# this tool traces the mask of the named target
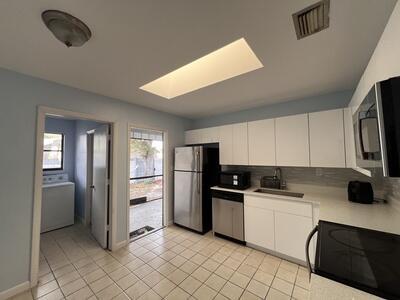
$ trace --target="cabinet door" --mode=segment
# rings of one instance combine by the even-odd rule
[[[245,206],[244,209],[245,235],[245,241],[254,245],[262,247],[266,249],[275,250],[274,235],[274,212],[271,210],[263,209],[249,206]]]
[[[248,135],[249,157],[249,165],[270,166],[276,166],[275,143],[275,119],[268,119],[266,120],[262,120],[250,122],[248,124]]]
[[[346,164],[347,169],[348,168],[356,168],[356,158],[355,145],[354,134],[353,125],[352,112],[351,108],[345,108],[344,111],[344,122],[345,142]]]
[[[279,212],[275,212],[275,250],[281,253],[301,260],[306,262],[305,251],[306,240],[308,236],[312,229],[312,218],[288,214]],[[310,257],[314,257],[313,247],[310,247]]]
[[[218,127],[209,127],[211,128],[207,128],[203,129],[204,131],[203,135],[204,143],[218,143],[219,141],[219,131]]]
[[[193,130],[187,130],[189,131],[185,131],[185,144],[187,145],[194,144],[194,139],[195,141],[194,135],[195,135]]]
[[[230,125],[219,126],[219,134],[220,142],[219,146],[220,162],[221,165],[229,165],[233,164],[233,127],[234,126]]]
[[[300,114],[302,115],[297,115],[279,118],[275,119],[276,135],[276,158],[278,166],[298,166],[309,167],[310,164],[309,159],[309,141],[308,118],[308,114]]]
[[[196,129],[194,130],[189,130],[185,132],[185,144],[187,145],[198,144],[202,143],[202,130],[200,129]]]
[[[344,168],[346,164],[345,161],[344,125],[343,120],[343,109],[332,110],[312,113],[309,114],[310,146],[310,162],[312,167],[331,167]]]
[[[247,123],[240,123],[236,124],[233,124],[233,159],[233,164],[236,165],[248,165],[248,140]]]

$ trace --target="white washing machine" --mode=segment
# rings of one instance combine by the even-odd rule
[[[74,224],[74,209],[75,183],[68,181],[68,174],[59,174],[57,175],[47,175],[43,176],[42,197],[41,220],[41,233],[60,228]]]

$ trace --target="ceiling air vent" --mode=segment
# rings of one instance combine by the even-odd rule
[[[329,14],[330,0],[322,0],[298,12],[293,14],[293,19],[296,33],[298,40],[308,36],[318,32],[329,27]]]

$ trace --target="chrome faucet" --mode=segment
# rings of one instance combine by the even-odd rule
[[[277,179],[281,180],[281,173],[282,175],[281,170],[281,168],[277,167],[276,169],[275,167],[274,174],[274,178]],[[279,171],[279,176],[277,176],[277,175]]]
[[[275,168],[274,172],[274,176],[273,176],[275,180],[279,180],[279,189],[284,189],[286,188],[286,184],[287,183],[283,182],[282,177],[282,172],[281,168],[277,167],[278,168]],[[279,177],[278,175],[279,172]]]

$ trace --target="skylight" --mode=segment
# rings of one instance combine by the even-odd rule
[[[140,87],[143,90],[165,98],[170,99],[199,89],[252,71],[263,67],[263,65],[254,53],[244,38],[241,38],[196,60],[173,71],[163,76]]]

